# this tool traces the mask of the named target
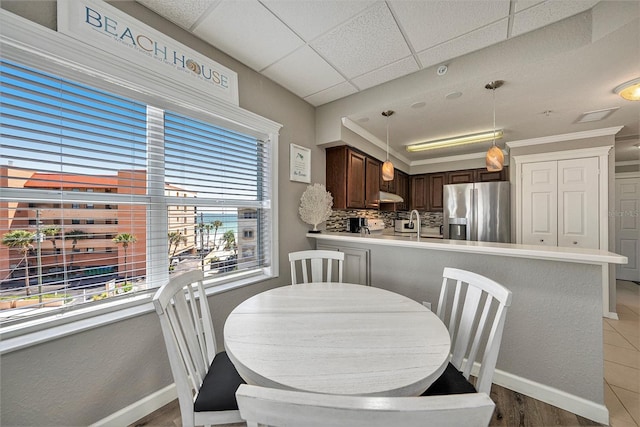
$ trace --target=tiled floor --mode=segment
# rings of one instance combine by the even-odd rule
[[[617,281],[617,309],[619,320],[604,319],[605,402],[610,414],[610,426],[615,427],[640,427],[640,286],[632,282]]]

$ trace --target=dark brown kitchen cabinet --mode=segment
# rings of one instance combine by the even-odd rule
[[[504,181],[508,181],[508,168],[506,165],[501,171],[495,172],[491,172],[484,169],[476,169],[476,177],[475,182],[485,182]]]
[[[432,211],[443,211],[443,187],[446,183],[447,175],[446,173],[433,173],[427,175],[428,179],[428,203],[427,210]]]
[[[423,210],[427,210],[428,202],[428,193],[427,174],[417,175],[411,176],[410,185],[411,196],[410,201],[410,209]]]
[[[399,196],[403,198],[404,202],[396,204],[396,210],[408,210],[409,206],[409,176],[403,172],[396,170],[394,178],[395,186],[395,193]]]
[[[475,182],[475,174],[476,170],[471,169],[469,170],[451,171],[447,173],[447,184],[452,184],[471,183]]]
[[[380,162],[346,146],[326,148],[326,187],[333,197],[333,207],[337,209],[357,209],[377,207],[380,184]]]
[[[378,160],[366,157],[365,162],[365,208],[377,208],[379,205],[379,193],[381,185],[380,184],[381,164]]]

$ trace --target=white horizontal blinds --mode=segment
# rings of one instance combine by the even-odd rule
[[[206,275],[217,276],[259,268],[269,265],[265,250],[268,240],[269,223],[265,219],[265,207],[270,206],[270,194],[268,186],[269,145],[258,138],[224,129],[209,123],[169,112],[165,112],[165,174],[167,193],[172,197],[169,206],[176,197],[183,197],[175,202],[176,206],[169,208],[169,231],[176,241],[170,250],[173,265],[188,262],[191,248],[195,248],[195,256],[190,259],[204,269]],[[179,243],[180,223],[188,223],[193,228],[183,227],[182,234],[184,239]]]
[[[69,306],[144,287],[146,224],[146,105],[2,60],[0,66],[0,233],[3,240],[0,250],[0,297],[14,306],[29,304],[39,309],[50,296],[63,301]],[[23,243],[13,243],[12,237],[23,236]],[[0,317],[8,317],[3,309]]]

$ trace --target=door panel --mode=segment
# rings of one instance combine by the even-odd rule
[[[624,265],[618,265],[616,268],[616,279],[627,280],[640,281],[640,178],[618,178],[616,181],[616,252],[628,258],[628,264]]]
[[[558,246],[599,249],[599,204],[598,195],[599,191],[598,166],[598,157],[558,161],[558,210],[559,214],[558,235]]]
[[[557,197],[557,161],[528,163],[522,165],[522,212],[522,243],[527,244],[549,246],[557,246],[557,215],[558,210]]]

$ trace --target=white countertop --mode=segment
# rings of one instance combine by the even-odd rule
[[[338,243],[353,243],[401,247],[458,252],[538,259],[591,264],[626,264],[628,261],[627,257],[604,250],[563,247],[555,247],[487,242],[467,241],[421,237],[418,242],[414,233],[406,233],[410,235],[374,234],[361,235],[357,233],[337,232],[323,232],[318,234],[308,233],[307,237]]]

